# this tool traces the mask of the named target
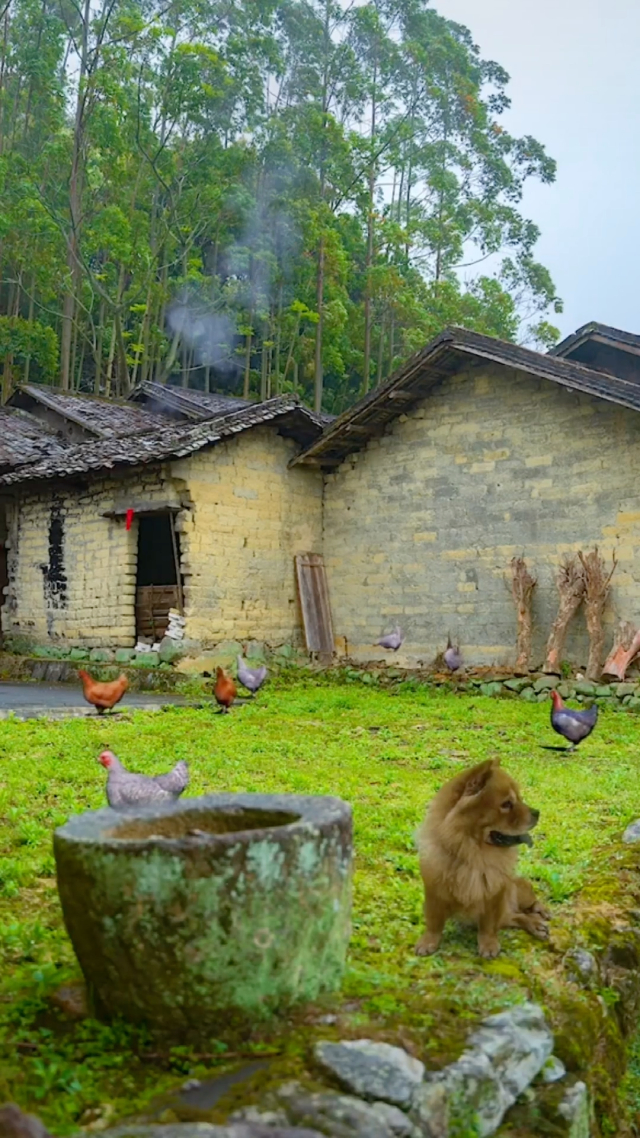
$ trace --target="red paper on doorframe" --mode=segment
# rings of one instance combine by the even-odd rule
[[[128,532],[131,528],[134,516],[134,509],[127,509],[126,514],[126,529]]]

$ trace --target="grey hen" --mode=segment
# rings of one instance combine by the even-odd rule
[[[376,643],[376,645],[390,650],[397,651],[401,646],[404,639],[404,635],[400,627],[397,624],[392,632],[382,637]]]
[[[252,668],[243,660],[242,656],[237,656],[237,678],[242,685],[253,694],[257,692],[265,681],[267,677],[267,669],[264,665],[257,668]]]
[[[188,768],[186,762],[180,761],[172,771],[164,775],[152,777],[128,772],[112,752],[104,751],[98,759],[108,772],[106,792],[109,806],[117,811],[130,807],[173,802],[181,795],[188,784]]]
[[[462,658],[459,647],[454,647],[452,644],[450,634],[448,637],[447,647],[443,655],[444,663],[450,671],[454,672],[462,666]]]

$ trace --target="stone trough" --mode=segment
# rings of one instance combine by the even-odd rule
[[[59,891],[66,927],[78,958],[96,1015],[119,1016],[177,1034],[222,1027],[235,1020],[252,1019],[340,987],[350,933],[352,861],[352,822],[350,806],[338,798],[226,794],[208,796],[123,814],[107,808],[71,818],[53,837]]]

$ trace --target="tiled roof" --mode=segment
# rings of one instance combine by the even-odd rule
[[[474,361],[491,362],[555,382],[566,388],[591,395],[635,411],[640,411],[640,385],[554,355],[539,353],[501,340],[456,328],[445,331],[412,357],[382,386],[374,390],[336,420],[292,462],[332,467],[339,465],[348,454],[361,448],[371,437],[381,434],[387,424],[411,405],[425,397],[438,382]]]
[[[66,447],[51,429],[31,416],[19,410],[5,406],[0,409],[0,470],[35,461],[46,457],[54,458],[64,454]]]
[[[305,408],[292,396],[284,396],[258,404],[252,404],[240,410],[214,420],[189,426],[164,423],[161,429],[113,440],[103,440],[67,447],[61,456],[55,455],[0,476],[0,485],[12,485],[29,481],[69,476],[184,457],[234,434],[277,419],[281,432],[306,445],[322,431],[321,419]]]
[[[152,412],[131,402],[117,402],[93,396],[64,392],[42,385],[31,385],[20,386],[11,401],[23,406],[32,399],[65,417],[99,438],[115,438],[157,429],[167,422],[167,417]]]
[[[588,340],[594,340],[622,350],[630,350],[640,354],[640,336],[609,326],[595,322],[589,322],[578,329],[552,348],[549,354],[556,356],[563,357]]]
[[[198,421],[226,415],[252,405],[247,401],[240,398],[172,386],[150,381],[145,381],[137,386],[131,397],[132,402],[146,402],[158,413],[166,412],[181,413],[186,418]]]

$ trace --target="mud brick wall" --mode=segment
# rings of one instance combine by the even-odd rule
[[[119,477],[88,479],[83,487],[62,484],[23,491],[7,510],[9,587],[2,613],[3,632],[31,637],[37,643],[65,643],[72,646],[131,647],[135,641],[135,599],[138,530],[135,522],[128,533],[123,519],[103,516],[118,505],[155,504],[180,508],[175,520],[180,539],[187,637],[207,647],[221,640],[240,637],[278,643],[302,640],[294,571],[294,553],[319,550],[321,543],[322,478],[320,472],[286,466],[296,449],[293,442],[279,436],[273,427],[265,426],[238,436],[183,460]]]
[[[540,579],[535,596],[535,658],[542,659],[548,630],[556,612],[555,572],[564,552],[598,546],[608,560],[614,547],[619,560],[606,617],[610,624],[621,617],[640,623],[640,415],[508,369],[471,369],[443,382],[417,407],[395,420],[388,430],[325,479],[324,545],[336,637],[347,637],[348,650],[361,659],[376,659],[385,654],[372,643],[397,621],[408,631],[402,653],[407,660],[430,662],[446,642],[447,631],[460,640],[468,663],[513,663],[516,619],[505,573],[513,556],[523,554]],[[567,643],[566,657],[579,665],[586,663],[587,643],[583,615],[579,615]]]

